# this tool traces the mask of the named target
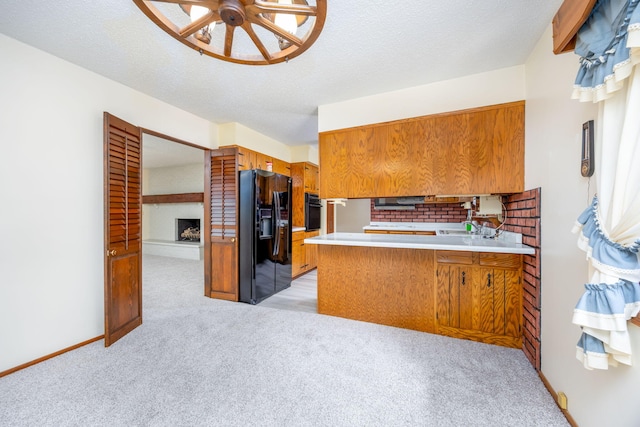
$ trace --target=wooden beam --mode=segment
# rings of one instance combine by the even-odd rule
[[[553,29],[553,53],[558,54],[572,51],[575,47],[577,32],[589,16],[597,0],[564,0],[552,21]]]
[[[149,204],[172,203],[204,203],[204,193],[183,193],[181,194],[172,194],[152,195],[142,196],[142,200],[143,204]]]

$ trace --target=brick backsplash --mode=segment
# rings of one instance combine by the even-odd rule
[[[418,222],[441,223],[463,222],[466,219],[467,211],[461,207],[461,203],[450,203],[422,204],[416,205],[416,210],[375,210],[373,198],[371,201],[371,222]]]
[[[540,240],[541,224],[540,220],[541,198],[541,188],[525,191],[525,192],[503,197],[506,208],[507,218],[504,225],[504,230],[521,233],[523,237],[523,243],[535,248],[535,255],[523,255],[524,264],[523,275],[523,351],[536,370],[540,371],[541,365],[540,355],[541,307],[541,271]]]

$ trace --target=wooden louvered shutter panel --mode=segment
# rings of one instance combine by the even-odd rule
[[[141,259],[141,132],[139,128],[105,112],[104,117],[105,215],[105,346],[110,345],[142,323]]]
[[[210,177],[210,182],[205,215],[207,219],[205,231],[210,237],[210,243],[205,246],[205,292],[209,297],[237,301],[238,299],[238,227],[237,223],[238,213],[238,181],[237,148],[213,150],[207,160],[207,173]]]
[[[139,136],[127,132],[126,128],[120,129],[112,125],[110,129],[110,140],[108,156],[109,180],[107,184],[109,196],[107,210],[109,225],[109,246],[110,250],[125,251],[130,249],[137,250],[141,245],[141,169],[140,142]]]

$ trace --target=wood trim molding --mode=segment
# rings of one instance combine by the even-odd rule
[[[539,376],[544,385],[552,396],[557,405],[558,404],[557,399],[557,394],[551,385],[542,372],[538,371]],[[577,423],[572,417],[568,411],[559,407],[561,411],[569,423],[573,427],[578,427]]]
[[[18,371],[34,365],[65,353],[79,348],[97,341],[103,339],[105,335],[101,335],[91,339],[53,353],[23,364],[2,372],[0,372],[0,378],[9,375]]]
[[[204,193],[182,193],[180,194],[172,194],[152,195],[142,196],[142,203],[145,204],[177,203],[204,203]]]
[[[553,29],[553,53],[558,54],[572,51],[575,47],[577,32],[589,16],[597,0],[564,0],[552,21]]]
[[[141,133],[150,135],[171,141],[177,143],[203,150],[209,150],[209,148],[185,141],[156,131],[140,127]]]

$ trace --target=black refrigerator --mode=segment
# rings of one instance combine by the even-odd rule
[[[240,301],[255,304],[291,285],[292,272],[291,257],[291,179],[286,176],[263,170],[248,170],[239,172],[239,263]]]

